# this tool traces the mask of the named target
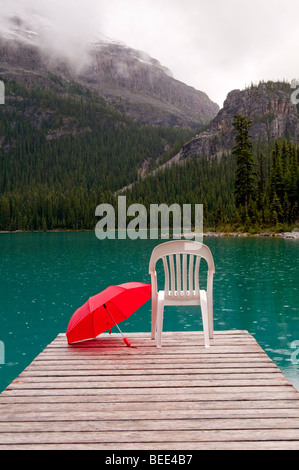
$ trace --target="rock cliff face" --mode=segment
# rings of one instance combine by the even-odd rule
[[[172,126],[177,125],[185,125],[195,128],[200,124],[207,123],[217,114],[219,107],[209,99],[205,93],[197,90],[173,78],[171,72],[157,61],[144,52],[135,50],[120,44],[101,41],[94,45],[91,55],[92,59],[89,66],[80,74],[80,79],[93,88],[102,93],[122,111],[134,118],[146,124],[150,123],[155,125],[164,124]]]
[[[299,134],[299,121],[297,107],[291,101],[291,95],[292,91],[289,84],[277,82],[259,83],[259,85],[243,91],[237,90],[231,91],[228,95],[223,107],[211,122],[208,129],[200,134],[194,139],[186,144],[178,155],[172,160],[178,162],[191,157],[204,155],[209,157],[216,156],[220,157],[225,152],[230,151],[234,144],[235,131],[232,124],[234,120],[234,114],[248,115],[253,124],[250,132],[253,142],[261,141],[268,142],[283,137],[289,137],[296,142]]]
[[[30,25],[21,18],[14,17],[9,21],[9,30],[4,33],[0,31],[0,76],[4,78],[13,78],[29,86],[34,85],[50,87],[56,87],[48,73],[57,75],[66,80],[73,80],[90,89],[95,90],[119,111],[144,124],[189,127],[196,129],[209,122],[217,113],[219,109],[218,105],[212,102],[206,94],[174,79],[170,71],[146,53],[135,50],[122,44],[105,39],[98,40],[90,45],[89,50],[85,52],[84,57],[79,54],[75,62],[61,56],[54,55],[39,39],[38,24]]]

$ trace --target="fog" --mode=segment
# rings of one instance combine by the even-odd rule
[[[6,32],[8,27],[7,18],[16,15],[24,17],[38,35],[35,39],[53,56],[67,57],[81,66],[89,58],[87,53],[91,42],[102,35],[121,41],[136,49],[143,50],[159,61],[173,72],[174,77],[206,93],[221,106],[228,92],[236,88],[241,88],[261,80],[293,79],[298,78],[297,56],[299,4],[298,0],[253,0],[247,2],[240,0],[158,0],[0,0],[0,30]]]
[[[101,24],[98,5],[94,0],[63,0],[59,1],[55,0],[48,2],[44,0],[12,0],[10,4],[5,0],[0,0],[0,30],[4,36],[19,38],[19,34],[25,35],[25,39],[29,42],[36,44],[43,48],[50,58],[60,58],[67,59],[73,64],[77,66],[84,66],[89,57],[88,54],[91,44],[97,40],[101,34]],[[18,18],[22,19],[22,24],[19,25]]]

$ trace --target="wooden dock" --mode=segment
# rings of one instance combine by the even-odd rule
[[[210,348],[204,349],[203,334],[193,332],[163,333],[163,349],[157,349],[149,333],[133,333],[126,335],[137,349],[125,347],[119,335],[101,335],[100,339],[68,347],[65,335],[61,333],[0,396],[0,450],[13,449],[69,449],[138,450],[263,449],[299,449],[299,394],[248,332],[242,331],[216,332]]]

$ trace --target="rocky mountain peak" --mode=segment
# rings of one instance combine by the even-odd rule
[[[205,93],[174,79],[171,72],[158,61],[145,52],[136,50],[122,43],[100,36],[85,44],[85,48],[79,48],[74,50],[74,46],[70,47],[69,40],[56,49],[55,28],[51,21],[37,15],[25,16],[14,14],[7,18],[6,24],[0,24],[0,73],[2,78],[13,78],[27,85],[47,86],[53,88],[54,84],[49,80],[49,73],[61,76],[66,80],[73,80],[89,89],[97,91],[108,103],[121,112],[143,124],[187,127],[198,129],[215,117],[219,109],[218,105],[212,102]]]
[[[179,126],[198,128],[212,119],[217,113],[219,109],[218,105],[212,102],[205,93],[174,79],[170,70],[161,65],[159,61],[151,57],[147,53],[133,49],[121,43],[102,41],[96,44],[91,53],[91,59],[88,65],[80,74],[80,79],[90,87],[102,93],[113,103],[117,103],[118,109],[144,124]]]
[[[273,137],[271,135],[271,126],[266,126],[271,122],[283,117],[284,123],[286,127],[292,120],[285,117],[291,114],[295,123],[297,120],[297,110],[295,105],[291,101],[290,97],[291,93],[289,84],[276,82],[262,82],[258,85],[244,90],[234,90],[229,93],[224,103],[222,110],[221,109],[213,122],[211,128],[225,129],[232,125],[234,114],[247,115],[253,122],[252,134],[254,139],[264,131],[264,137],[275,138],[280,137],[289,129],[282,127],[277,131],[277,127],[272,126],[273,133]]]
[[[299,133],[299,122],[297,106],[291,102],[291,89],[290,84],[282,82],[261,82],[256,86],[252,86],[244,90],[233,90],[228,94],[223,107],[211,122],[207,130],[201,133],[194,139],[185,145],[180,154],[174,157],[174,161],[180,161],[195,156],[200,156],[204,155],[208,157],[219,156],[231,149],[234,144],[235,131],[232,124],[236,114],[247,115],[252,122],[250,134],[254,142],[261,141],[268,142],[285,137],[297,142],[297,136]]]

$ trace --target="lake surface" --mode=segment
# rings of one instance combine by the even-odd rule
[[[133,281],[150,283],[148,272],[149,259],[154,246],[166,240],[98,240],[93,232],[73,233],[29,233],[0,234],[0,257],[1,261],[0,284],[0,392],[60,333],[66,331],[68,323],[74,311],[90,297],[110,285]],[[214,279],[214,330],[240,329],[249,331],[291,382],[299,389],[299,311],[298,307],[299,285],[298,259],[299,243],[295,240],[252,238],[204,238],[204,243],[210,247],[215,261],[216,273]],[[182,307],[175,309],[165,307],[164,329],[169,331],[192,330],[201,328],[201,314],[195,307]],[[135,331],[150,331],[151,306],[149,301],[120,326],[125,333]]]

